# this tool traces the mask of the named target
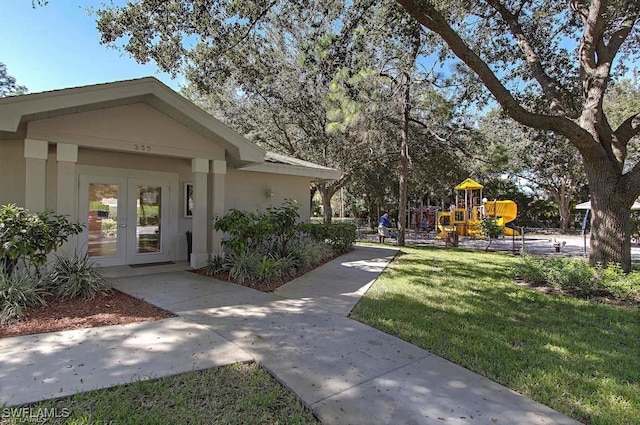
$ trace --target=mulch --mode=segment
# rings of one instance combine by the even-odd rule
[[[103,293],[90,300],[76,299],[58,299],[51,297],[46,298],[48,305],[28,310],[24,320],[0,327],[0,338],[94,327],[140,322],[157,320],[170,317],[175,317],[175,314],[114,289]]]
[[[240,282],[234,281],[230,278],[230,274],[228,270],[214,274],[208,274],[205,268],[193,270],[192,272],[223,281],[229,281],[236,284],[269,293],[273,292],[283,285],[309,272],[314,269],[323,265],[344,254],[336,254],[326,258],[320,263],[316,265],[313,269],[300,272],[294,275],[287,276],[280,279],[269,282],[263,281],[248,281]]]
[[[92,300],[46,298],[48,305],[28,310],[25,318],[21,321],[0,327],[0,338],[19,336],[68,330],[158,320],[176,315],[125,293],[113,289],[99,295]],[[305,273],[301,273],[271,282],[255,281],[239,283],[235,283],[265,292],[271,292]],[[211,277],[230,282],[228,271]],[[321,265],[334,259],[337,255],[326,259]],[[203,269],[193,271],[197,273],[207,275]]]

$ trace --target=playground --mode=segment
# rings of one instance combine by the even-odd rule
[[[517,204],[511,200],[489,200],[483,196],[483,185],[469,178],[455,187],[455,201],[447,211],[435,206],[425,205],[410,205],[408,211],[408,226],[405,236],[405,244],[413,246],[429,246],[456,247],[472,249],[487,249],[488,242],[481,232],[480,223],[485,218],[493,219],[502,230],[502,237],[492,241],[490,250],[517,254],[523,251],[538,255],[549,255],[561,257],[578,257],[589,258],[590,238],[589,233],[577,234],[560,233],[534,229],[508,227],[517,217],[518,211]],[[372,242],[377,241],[377,235],[362,229],[358,233],[358,240]],[[635,244],[631,250],[632,260],[640,260],[640,247]],[[391,228],[389,242],[393,244],[397,241],[397,229]]]
[[[546,233],[530,231],[518,236],[505,236],[492,241],[489,251],[519,254],[522,251],[537,255],[578,258],[588,258],[589,253],[590,239],[589,235],[584,236],[576,234]],[[405,243],[409,246],[434,246],[446,248],[446,240],[436,238],[435,231],[428,232],[408,230],[405,237]],[[484,250],[489,242],[485,239],[469,237],[460,237],[458,241],[458,248]],[[364,242],[378,242],[377,234],[370,231],[361,230],[358,235],[358,240]],[[640,247],[634,244],[631,248],[632,261],[640,261]],[[389,238],[387,244],[396,245],[396,239]],[[556,243],[560,244],[559,251],[556,250]],[[392,229],[391,235],[395,234]]]

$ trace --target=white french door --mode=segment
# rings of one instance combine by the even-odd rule
[[[171,220],[171,180],[166,178],[142,177],[125,177],[79,174],[79,216],[86,226],[80,238],[80,246],[85,247],[89,255],[103,266],[149,263],[172,260],[175,235],[175,220]]]

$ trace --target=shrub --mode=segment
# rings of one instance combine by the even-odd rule
[[[229,258],[229,278],[239,283],[243,283],[247,281],[257,280],[258,267],[261,259],[258,253],[250,249],[245,249],[232,253]]]
[[[626,275],[620,266],[620,264],[609,264],[605,269],[601,266],[596,267],[595,271],[598,278],[599,289],[611,294],[616,298],[624,300],[638,300],[640,297],[640,272],[633,272]]]
[[[215,274],[224,269],[229,270],[231,279],[240,283],[251,280],[267,281],[281,279],[286,276],[309,270],[335,253],[343,253],[351,249],[356,240],[356,226],[352,224],[339,224],[325,225],[297,224],[299,207],[295,201],[288,200],[281,206],[268,208],[264,211],[248,212],[232,210],[224,216],[215,220],[214,229],[228,233],[229,237],[223,244],[231,254],[223,260],[212,257],[205,269],[206,274]]]
[[[299,207],[296,201],[286,200],[282,206],[276,207],[270,207],[265,211],[247,212],[233,209],[224,216],[215,220],[213,229],[228,233],[230,238],[222,243],[234,252],[238,252],[244,249],[259,249],[271,238],[277,241],[281,247],[285,247],[296,232],[296,222],[299,218]]]
[[[514,274],[530,284],[543,284],[547,282],[547,279],[542,264],[543,260],[539,257],[536,257],[522,252],[521,260],[514,265]]]
[[[594,270],[586,261],[573,259],[551,258],[542,258],[534,259],[530,256],[526,256],[524,261],[525,267],[530,268],[530,274],[529,278],[535,278],[534,283],[544,283],[555,289],[561,289],[567,291],[580,291],[587,295],[592,293],[597,288]]]
[[[273,258],[277,259],[281,271],[282,277],[295,275],[298,271],[298,266],[296,262],[295,257],[289,254],[282,256],[278,256],[278,254],[271,254]]]
[[[282,269],[281,258],[278,259],[273,257],[272,255],[264,255],[260,261],[257,266],[256,272],[256,276],[260,281],[269,282],[281,280],[284,274]]]
[[[45,290],[41,283],[40,279],[29,275],[25,272],[15,272],[10,274],[0,267],[0,324],[5,325],[17,320],[23,319],[26,308],[47,305],[43,297]]]
[[[291,258],[293,263],[298,271],[304,272],[312,267],[313,262],[310,251],[310,246],[317,243],[317,242],[307,237],[301,237],[289,245],[286,253],[289,258]]]
[[[347,252],[351,250],[356,239],[357,227],[354,223],[322,224],[302,223],[298,225],[298,229],[312,238],[317,241],[326,242],[331,246],[334,252],[339,254]]]
[[[489,243],[485,249],[486,251],[491,244],[492,240],[497,238],[501,236],[504,232],[503,228],[498,225],[496,220],[492,218],[485,218],[480,221],[479,228],[483,236],[489,239]]]
[[[300,235],[298,238],[292,241],[287,250],[287,257],[291,258],[296,267],[299,272],[304,272],[316,266],[334,254],[333,250],[329,244],[325,242],[321,242],[313,239],[307,235]]]
[[[206,275],[211,276],[215,275],[223,271],[228,270],[229,266],[229,259],[226,254],[222,253],[220,254],[210,255],[207,264],[204,269]]]
[[[54,251],[72,235],[82,232],[82,225],[75,223],[71,223],[63,216],[54,214],[50,211],[39,213],[30,213],[25,209],[11,204],[0,207],[0,264],[8,274],[12,274],[19,261],[26,267],[33,266],[37,276],[40,276],[40,267],[46,263],[47,255]]]
[[[597,282],[593,268],[584,260],[576,260],[564,259],[559,263],[558,276],[560,278],[559,283],[562,289],[570,291],[579,291],[586,295],[591,295],[597,288]]]
[[[79,297],[85,299],[92,299],[101,292],[105,291],[110,289],[110,285],[99,265],[86,254],[79,256],[68,257],[62,256],[56,256],[55,260],[46,278],[47,287],[58,297],[63,298],[74,298]]]
[[[528,282],[536,284],[545,284],[556,289],[562,289],[566,291],[576,291],[588,296],[597,293],[603,293],[622,300],[640,300],[640,272],[633,272],[626,275],[618,264],[611,264],[606,267],[599,266],[591,267],[586,261],[578,259],[544,258],[523,254],[519,262],[514,269],[515,274]]]
[[[297,202],[293,200],[286,200],[280,207],[268,207],[265,216],[265,220],[268,225],[271,236],[279,242],[280,253],[284,252],[289,242],[297,233],[297,228],[296,224],[299,219],[299,206]]]
[[[261,219],[259,215],[255,213],[233,209],[221,218],[217,218],[214,224],[214,229],[220,231],[228,233],[229,238],[223,242],[223,246],[229,248],[233,253],[237,253],[260,244],[268,235],[261,224]]]

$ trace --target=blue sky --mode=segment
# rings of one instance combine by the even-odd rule
[[[32,8],[30,0],[0,0],[0,9],[3,13],[0,25],[0,59],[7,67],[8,73],[17,79],[18,84],[26,86],[30,93],[149,76],[154,76],[177,91],[182,80],[172,80],[169,74],[160,73],[156,65],[151,63],[144,65],[139,64],[125,53],[101,45],[99,33],[96,28],[96,18],[87,12],[87,7],[99,8],[106,0],[50,0],[47,6]]]

